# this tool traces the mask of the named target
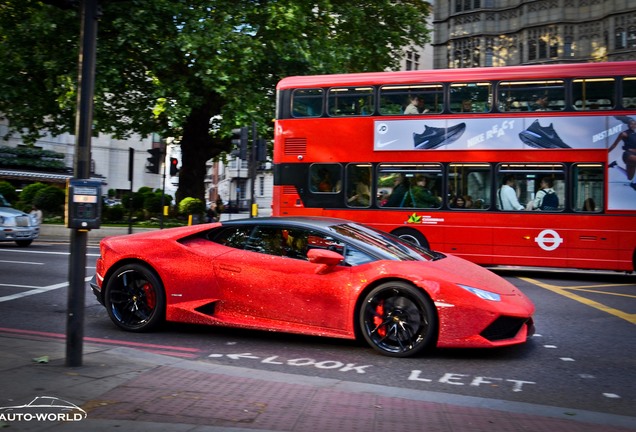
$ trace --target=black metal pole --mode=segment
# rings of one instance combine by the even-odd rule
[[[131,147],[129,150],[129,156],[130,160],[129,165],[129,175],[130,189],[130,193],[128,197],[128,234],[132,234],[132,223],[133,201],[133,180],[134,174],[133,170],[134,162],[134,152],[130,152],[130,150],[134,150]]]
[[[74,171],[74,176],[78,179],[88,179],[90,172],[90,148],[92,133],[96,51],[98,7],[97,0],[83,0],[80,7],[81,23],[81,45],[79,57],[78,99],[76,118],[76,137]],[[66,354],[66,366],[73,367],[82,365],[84,327],[86,256],[88,230],[72,229],[70,249],[68,302]]]

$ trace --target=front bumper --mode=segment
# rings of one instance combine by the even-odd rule
[[[103,305],[104,304],[101,289],[97,282],[97,276],[95,273],[89,282],[89,284],[91,288],[93,293],[98,301]]]

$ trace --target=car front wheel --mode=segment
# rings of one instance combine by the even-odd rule
[[[375,288],[365,297],[360,309],[359,322],[365,340],[376,350],[385,355],[395,357],[406,357],[415,355],[430,347],[436,342],[438,325],[437,316],[434,305],[428,297],[416,287],[403,282],[387,282]]]
[[[165,295],[163,286],[157,275],[148,267],[138,264],[127,264],[117,269],[108,281],[104,293],[104,302],[108,313],[112,321],[121,328],[128,331],[139,332],[150,331],[162,322],[165,316]]]

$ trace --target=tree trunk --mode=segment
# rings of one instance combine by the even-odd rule
[[[184,124],[182,139],[180,143],[182,160],[179,175],[179,186],[176,195],[176,205],[185,198],[190,197],[197,198],[206,201],[205,178],[207,173],[206,168],[206,162],[220,153],[221,149],[213,143],[209,129],[209,122],[214,113],[213,102],[209,101],[203,105],[194,108]]]

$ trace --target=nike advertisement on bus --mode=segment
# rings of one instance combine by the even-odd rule
[[[629,151],[636,150],[636,117],[620,116],[588,116],[583,123],[580,116],[574,117],[525,117],[453,119],[375,120],[374,125],[374,150],[379,151],[465,150],[524,150],[531,151],[535,149],[608,149],[607,161],[609,169],[608,200],[608,209],[617,210],[636,210],[636,184],[631,183],[625,168],[623,153]]]

